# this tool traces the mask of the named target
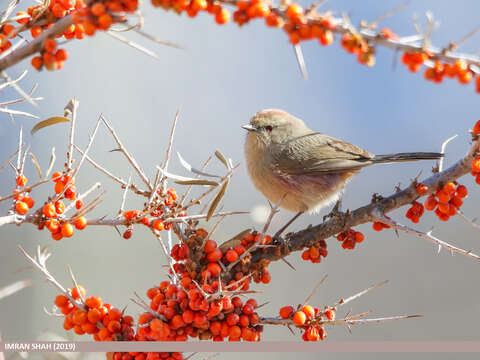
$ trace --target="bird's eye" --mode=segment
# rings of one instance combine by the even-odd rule
[[[266,126],[265,128],[267,132],[271,132],[273,129],[273,127],[271,126]]]

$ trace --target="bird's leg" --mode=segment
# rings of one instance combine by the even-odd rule
[[[275,233],[274,238],[274,239],[278,239],[283,232],[299,217],[305,212],[302,211],[300,212],[299,212],[291,219],[279,230]]]

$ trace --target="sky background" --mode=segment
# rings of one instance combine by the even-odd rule
[[[439,151],[442,141],[455,134],[460,135],[447,148],[445,166],[449,165],[465,154],[469,147],[469,130],[478,119],[480,98],[471,85],[463,86],[451,80],[439,85],[424,80],[422,74],[410,74],[390,50],[379,48],[375,68],[360,65],[336,43],[326,49],[314,41],[302,45],[309,74],[309,80],[302,80],[292,48],[283,32],[265,27],[261,21],[255,21],[241,28],[231,23],[220,28],[207,13],[192,19],[152,8],[148,2],[144,6],[145,32],[185,47],[181,50],[158,45],[132,34],[122,34],[148,47],[159,55],[160,60],[153,59],[104,34],[65,45],[71,56],[61,71],[36,73],[25,60],[7,72],[14,78],[28,68],[30,73],[22,83],[25,90],[39,82],[37,93],[45,98],[38,108],[21,104],[13,108],[31,112],[43,119],[63,113],[63,107],[74,95],[80,102],[76,140],[84,148],[100,113],[104,114],[117,131],[122,141],[150,176],[163,160],[170,128],[176,109],[180,111],[174,147],[189,162],[197,167],[217,149],[241,164],[223,201],[225,210],[250,210],[267,202],[250,182],[244,164],[243,146],[245,135],[240,126],[248,122],[254,113],[265,108],[281,108],[303,119],[313,129],[361,146],[374,153],[388,153],[414,151]],[[267,286],[254,286],[265,291],[256,297],[260,303],[270,301],[260,315],[276,315],[280,306],[302,303],[321,277],[328,273],[328,279],[312,300],[313,305],[330,304],[380,281],[389,280],[389,284],[351,303],[352,312],[373,311],[372,317],[402,314],[424,314],[423,318],[376,325],[354,327],[351,334],[343,327],[327,328],[328,339],[356,341],[395,340],[477,340],[480,311],[478,277],[480,266],[475,260],[443,251],[437,256],[436,248],[426,241],[404,234],[398,237],[391,231],[374,232],[368,224],[355,228],[365,234],[365,241],[353,251],[345,251],[334,238],[327,239],[329,255],[320,265],[302,261],[298,252],[287,259],[298,269],[294,272],[282,262],[271,263],[272,282]],[[51,308],[56,292],[40,275],[25,268],[27,263],[16,247],[19,243],[32,253],[37,245],[48,246],[54,254],[49,261],[51,271],[64,286],[71,286],[65,266],[71,265],[79,282],[94,294],[134,315],[142,311],[129,300],[135,290],[140,294],[166,278],[162,266],[165,262],[160,246],[146,230],[139,228],[128,242],[110,228],[89,228],[69,239],[54,243],[48,232],[39,232],[31,226],[1,228],[0,288],[18,279],[32,278],[33,286],[0,302],[0,331],[6,340],[32,340],[48,331],[69,339],[87,340],[64,331],[60,319],[47,316],[42,307]],[[415,34],[412,18],[416,13],[423,26],[425,11],[431,10],[441,25],[433,35],[434,44],[441,46],[458,39],[478,26],[479,1],[415,1],[411,0],[406,8],[381,24],[403,36]],[[429,161],[372,167],[364,170],[347,186],[343,207],[352,209],[368,203],[374,192],[389,196],[399,183],[403,186],[420,173],[427,177],[433,164]],[[51,147],[56,147],[57,159],[55,170],[61,170],[68,136],[68,125],[60,125],[41,130],[32,137],[29,132],[35,121],[18,117],[13,124],[7,116],[0,116],[0,163],[16,150],[20,125],[26,130],[26,139],[43,167],[47,166]],[[435,235],[460,247],[480,251],[480,234],[457,217],[444,225],[428,212],[415,227],[428,232],[433,226]],[[94,216],[115,215],[121,202],[121,189],[86,163],[76,180],[79,191],[86,190],[93,182],[100,181],[107,191],[103,204],[94,212]],[[323,5],[338,14],[349,13],[353,23],[374,19],[397,5],[398,1],[350,1],[335,0]],[[101,127],[90,155],[114,173],[126,179],[133,171],[119,153],[109,153],[116,146],[105,128]],[[228,218],[213,236],[220,243],[248,227],[262,227],[247,215]],[[478,216],[476,201],[480,193],[468,175],[460,181],[469,187],[470,195],[462,209],[471,218]],[[300,335],[293,337],[287,328],[267,327],[261,337],[265,340],[300,341]],[[7,168],[0,175],[1,195],[9,194],[13,186],[13,172]],[[290,228],[296,230],[321,222],[323,214],[303,217]],[[480,49],[478,35],[462,46],[461,51],[473,53]],[[283,210],[273,221],[272,230],[277,229],[292,215]],[[45,199],[52,189],[50,184],[32,193],[36,200]],[[176,157],[172,157],[170,171],[188,176]],[[397,220],[406,223],[404,208],[391,214]],[[1,101],[17,97],[8,89],[0,94]],[[25,174],[33,181],[37,177],[30,162]],[[127,208],[134,208],[140,204],[129,194]],[[290,358],[291,354],[271,354],[276,358]],[[330,354],[330,358],[343,359],[348,355]],[[210,171],[221,171],[221,166],[214,164]],[[1,210],[6,214],[9,204],[2,204]],[[358,358],[372,358],[367,354],[359,354]]]

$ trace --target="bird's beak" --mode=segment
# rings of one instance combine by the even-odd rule
[[[242,128],[248,131],[256,131],[257,129],[253,126],[249,124],[245,125],[243,125]]]

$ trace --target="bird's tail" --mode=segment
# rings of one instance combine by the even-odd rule
[[[395,154],[375,155],[372,161],[375,163],[384,163],[401,162],[405,162],[423,160],[433,160],[438,159],[444,156],[444,155],[440,153],[430,152],[413,152],[409,153],[399,153]]]

